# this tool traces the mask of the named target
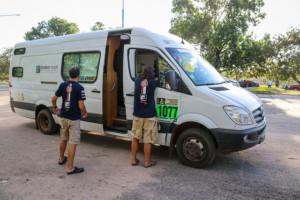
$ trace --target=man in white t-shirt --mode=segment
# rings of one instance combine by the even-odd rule
[[[268,88],[271,88],[272,84],[272,81],[270,80],[268,80],[267,85],[268,83]]]

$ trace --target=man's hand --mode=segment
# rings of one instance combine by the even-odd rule
[[[55,107],[53,106],[58,104],[56,104],[57,100],[57,98],[58,98],[55,94],[52,98],[53,112],[57,115],[61,114],[60,113],[58,108],[57,107],[56,105]]]
[[[53,112],[57,115],[61,114],[60,113],[58,108],[56,107],[57,108],[53,108]]]
[[[86,108],[84,104],[84,101],[83,100],[79,100],[78,103],[79,108],[81,112],[81,115],[83,119],[87,118],[87,112]]]
[[[87,118],[87,112],[83,113],[82,112],[82,117],[83,119]]]

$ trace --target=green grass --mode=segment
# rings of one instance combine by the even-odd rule
[[[267,87],[267,85],[261,85],[258,87],[253,87],[247,88],[247,90],[253,93],[257,94],[261,94],[276,95],[287,95],[296,96],[300,95],[300,91],[286,90],[281,87],[283,86],[277,87],[273,86],[270,88]]]
[[[0,84],[4,85],[8,85],[10,83],[6,81],[0,81]]]

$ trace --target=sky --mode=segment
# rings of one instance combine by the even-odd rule
[[[122,27],[122,0],[83,0],[85,1],[74,0],[0,0],[0,53],[4,48],[13,47],[16,43],[25,41],[24,38],[25,33],[38,25],[38,22],[47,21],[55,16],[77,24],[81,32],[89,32],[92,26],[98,21],[104,23],[106,27]],[[171,11],[172,7],[172,0],[124,0],[124,21],[125,27],[142,27],[158,33],[167,33],[170,28],[170,22],[173,15]],[[252,29],[257,38],[261,38],[266,32],[273,36],[286,33],[290,27],[299,27],[300,23],[300,0],[264,0],[265,4],[263,11],[267,14],[265,19],[256,27]],[[20,14],[20,16],[1,17],[1,15],[7,15],[9,14]]]

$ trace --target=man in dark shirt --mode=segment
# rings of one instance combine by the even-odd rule
[[[139,164],[139,161],[136,156],[138,150],[139,140],[142,139],[144,140],[144,150],[145,158],[144,167],[149,167],[153,166],[157,164],[155,160],[149,161],[151,150],[151,143],[154,143],[157,139],[157,114],[155,106],[154,92],[158,82],[154,78],[154,72],[152,66],[147,66],[143,68],[142,77],[137,77],[135,81],[134,101],[134,105],[132,134],[133,138],[131,147],[132,149],[132,160],[131,165],[135,166]]]
[[[66,81],[60,84],[58,89],[52,99],[53,112],[61,117],[61,128],[60,133],[61,137],[60,148],[60,158],[58,164],[61,165],[67,161],[67,168],[66,170],[67,174],[72,174],[84,172],[84,168],[78,168],[73,166],[74,159],[76,150],[77,144],[80,144],[80,138],[81,134],[80,129],[80,122],[81,118],[87,118],[87,112],[84,104],[85,96],[84,89],[78,82],[80,76],[78,67],[73,67],[69,69],[69,74],[71,78],[70,81]],[[62,97],[62,102],[61,111],[57,108],[56,104],[58,97]],[[68,157],[64,156],[67,144],[69,140]]]

